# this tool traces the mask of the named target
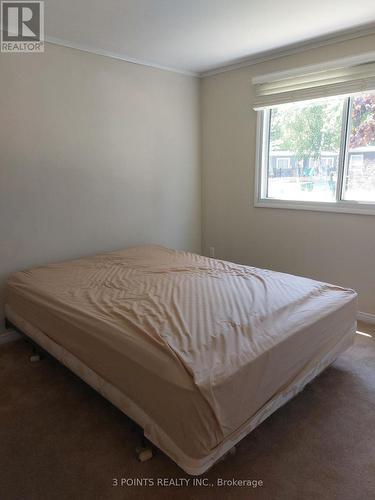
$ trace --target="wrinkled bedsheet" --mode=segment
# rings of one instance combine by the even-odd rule
[[[136,247],[75,260],[50,264],[13,274],[7,282],[5,304],[121,391],[144,411],[188,457],[204,457],[248,420],[273,397],[300,375],[308,364],[322,356],[339,343],[342,336],[356,320],[356,293],[352,290],[304,278],[208,258],[195,254],[152,245]]]

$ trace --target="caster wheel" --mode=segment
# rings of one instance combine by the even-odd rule
[[[39,362],[41,360],[41,356],[38,354],[33,354],[35,355],[31,355],[29,359],[30,359],[30,362],[35,363],[35,362]]]
[[[153,455],[152,449],[148,447],[144,447],[142,448],[137,448],[136,451],[137,459],[141,462],[145,462],[151,459],[152,459]]]

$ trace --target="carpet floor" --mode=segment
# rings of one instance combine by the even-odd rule
[[[139,444],[139,436],[134,430],[129,419],[55,360],[48,357],[38,363],[29,363],[30,347],[23,339],[0,347],[0,500],[109,499],[125,498],[136,499],[158,498],[308,500],[375,500],[375,328],[360,324],[357,329],[371,336],[357,334],[355,344],[301,393],[269,418],[238,445],[236,454],[217,464],[203,476],[209,486],[192,485],[193,479],[182,472],[170,459],[160,452],[149,462],[138,463],[134,450]],[[255,488],[235,484],[219,485],[225,480],[260,480],[264,484]],[[147,480],[149,486],[130,486],[134,479]],[[127,481],[127,485],[113,487],[114,479]],[[165,486],[158,485],[158,480],[166,480]],[[191,481],[185,486],[182,479]]]

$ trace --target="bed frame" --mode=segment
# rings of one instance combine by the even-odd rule
[[[7,318],[5,318],[5,325],[6,329],[15,331],[22,336],[25,341],[31,345],[32,349],[32,353],[29,357],[30,362],[35,363],[41,361],[43,358],[48,357],[56,359],[61,362],[58,358],[45,349],[30,336],[21,330],[17,325],[13,323]],[[141,462],[149,461],[155,455],[155,449],[150,441],[145,437],[143,429],[134,421],[126,415],[129,419],[132,427],[132,431],[136,432],[139,437],[139,445],[135,448],[136,457]],[[99,393],[98,388],[87,382],[71,368],[65,364],[61,363],[74,373],[82,380]],[[109,398],[105,398],[109,401]],[[118,406],[113,403],[116,407]]]
[[[307,372],[301,377],[294,380],[281,392],[267,402],[263,407],[228,438],[217,446],[208,457],[201,459],[193,459],[182,452],[160,428],[154,429],[153,440],[149,434],[148,430],[153,423],[144,411],[114,386],[101,377],[77,358],[38,329],[23,319],[7,305],[5,312],[8,325],[27,337],[33,347],[34,351],[29,361],[38,361],[40,357],[40,349],[50,354],[135,422],[143,431],[144,435],[155,447],[160,449],[190,475],[201,475],[216,463],[235,450],[235,445],[273,413],[296,395],[319,374],[335,361],[338,356],[353,344],[353,335],[357,326],[352,324],[333,350],[316,363],[312,363]],[[143,443],[136,450],[137,457],[141,461],[149,460],[153,454],[152,445]],[[162,437],[161,441],[155,439],[155,435]]]

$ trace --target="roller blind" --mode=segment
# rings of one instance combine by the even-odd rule
[[[287,103],[339,95],[345,95],[372,90],[375,90],[375,63],[371,62],[346,68],[339,68],[303,74],[285,78],[272,79],[272,75],[267,81],[267,76],[263,77],[261,83],[256,82],[259,78],[255,80],[255,98],[253,106],[255,110],[259,110],[268,108]]]

